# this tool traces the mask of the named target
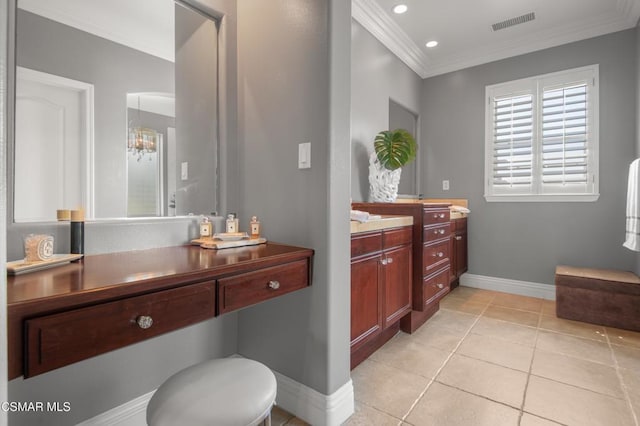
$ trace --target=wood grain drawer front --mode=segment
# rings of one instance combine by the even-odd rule
[[[440,225],[423,228],[423,242],[430,242],[442,239],[449,238],[451,232],[449,223]]]
[[[309,270],[307,259],[273,267],[218,280],[218,287],[219,314],[225,313],[282,295],[309,286]]]
[[[351,235],[351,257],[352,259],[366,254],[378,252],[382,250],[382,233],[379,231],[376,232]]]
[[[423,246],[423,275],[426,275],[432,272],[440,266],[449,261],[449,246],[450,242],[448,239],[437,243]]]
[[[447,208],[440,209],[423,209],[423,221],[424,225],[429,225],[445,223],[449,223],[450,219],[450,210]]]
[[[214,316],[215,312],[215,281],[205,282],[116,301],[27,320],[25,322],[25,377],[30,377],[140,341],[199,322]]]
[[[402,245],[411,243],[412,239],[412,227],[405,227],[401,228],[386,230],[383,233],[383,248],[386,249],[396,247]]]
[[[423,284],[423,298],[425,306],[438,300],[449,292],[449,269],[446,268],[436,274],[424,279]]]

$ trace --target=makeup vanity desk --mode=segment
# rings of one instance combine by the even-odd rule
[[[80,262],[17,276],[9,276],[7,282],[9,356],[9,380],[21,376],[27,378],[236,310],[310,285],[313,250],[273,243],[220,250],[210,250],[188,245],[182,246],[87,256]]]

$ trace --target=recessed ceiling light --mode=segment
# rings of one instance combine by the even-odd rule
[[[426,47],[431,48],[436,47],[438,44],[438,42],[434,40],[432,41],[430,41],[426,43]]]
[[[408,7],[404,4],[399,4],[395,6],[392,8],[393,12],[397,14],[401,14],[405,13],[408,9]]]

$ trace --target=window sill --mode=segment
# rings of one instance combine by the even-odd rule
[[[558,194],[552,195],[548,194],[534,195],[523,194],[519,195],[512,194],[508,195],[486,195],[484,196],[487,202],[594,202],[598,200],[600,193],[596,194]]]

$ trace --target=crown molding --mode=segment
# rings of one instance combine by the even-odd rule
[[[459,53],[437,61],[431,60],[378,3],[372,0],[352,0],[352,16],[357,21],[402,61],[422,78],[426,78],[524,54],[635,27],[640,19],[640,0],[616,0],[615,11],[588,21],[583,21],[568,28],[562,28],[552,31],[538,32],[497,45]]]
[[[352,0],[352,17],[418,75],[422,78],[426,77],[428,73],[429,58],[389,15],[386,11],[373,0]]]

